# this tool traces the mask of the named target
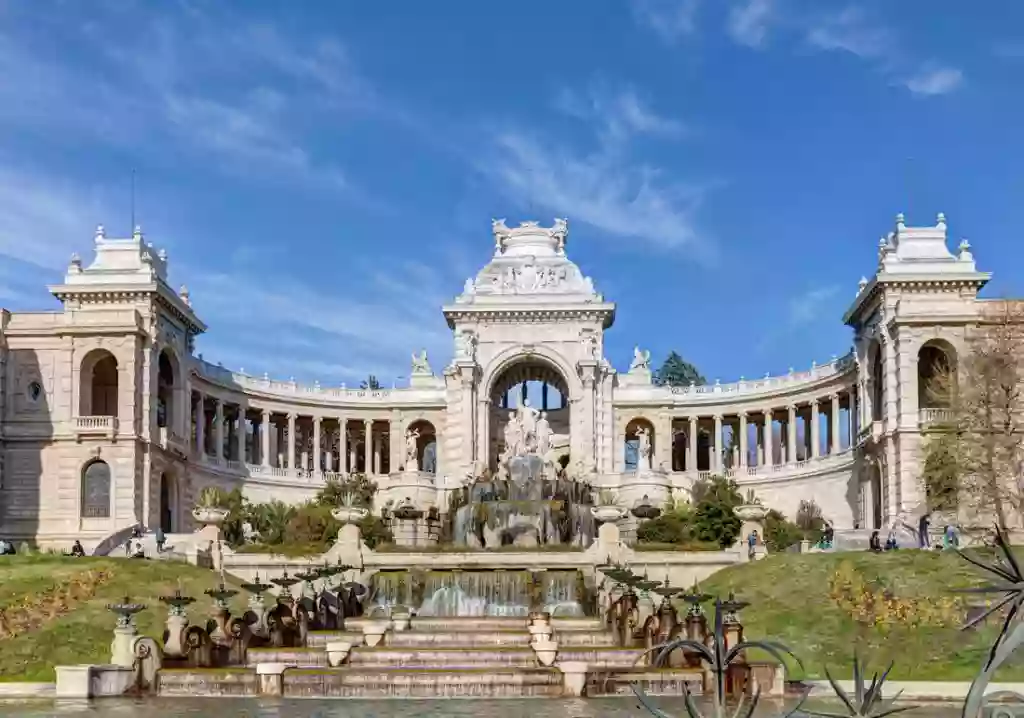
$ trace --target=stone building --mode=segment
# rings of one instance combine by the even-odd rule
[[[786,375],[701,386],[656,386],[647,352],[637,348],[628,367],[617,370],[604,352],[604,331],[614,323],[615,308],[567,256],[568,223],[493,225],[493,257],[443,311],[453,335],[453,359],[437,372],[424,354],[414,354],[408,387],[364,389],[306,386],[229,371],[194,356],[194,338],[206,330],[184,289],[176,293],[167,283],[167,256],[147,244],[139,230],[129,239],[109,239],[99,228],[90,265],[73,256],[63,284],[50,288],[64,308],[53,312],[2,312],[0,323],[0,537],[52,545],[118,543],[129,528],[139,523],[171,533],[191,530],[193,501],[205,486],[240,487],[254,500],[309,498],[331,475],[364,471],[379,484],[381,501],[411,499],[423,507],[447,507],[447,492],[498,463],[511,413],[526,400],[550,425],[547,453],[572,476],[615,490],[622,505],[683,495],[698,477],[726,474],[790,517],[804,498],[816,501],[837,528],[878,528],[921,505],[920,454],[922,433],[943,414],[919,392],[920,380],[941,361],[955,361],[979,307],[977,293],[990,276],[977,271],[967,242],[949,252],[943,215],[933,227],[907,227],[902,217],[879,245],[877,272],[861,283],[843,320],[854,329],[851,353]]]

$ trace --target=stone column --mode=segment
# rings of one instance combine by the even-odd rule
[[[835,454],[839,453],[841,449],[840,412],[839,394],[834,392],[831,396],[831,408],[830,453]]]
[[[689,417],[686,463],[686,470],[695,472],[697,469],[697,457],[698,425],[698,419],[694,416]]]
[[[238,416],[237,415],[236,442],[236,455],[237,461],[243,464],[247,462],[246,449],[246,411],[244,406],[239,404],[237,408]]]
[[[720,473],[722,469],[722,454],[721,450],[722,442],[722,419],[721,415],[714,415],[714,433],[712,441],[712,445],[713,455],[711,464],[713,472]]]
[[[347,419],[344,415],[338,417],[339,427],[338,461],[339,465],[338,472],[344,474],[348,473],[348,456],[347,433]]]
[[[205,426],[206,422],[205,407],[205,397],[202,392],[198,392],[198,400],[196,410],[196,448],[201,459],[206,456],[206,443]]]
[[[296,423],[297,415],[292,412],[287,415],[288,419],[287,462],[287,467],[290,471],[294,471],[296,467]]]
[[[366,475],[370,476],[373,472],[372,431],[372,420],[367,418],[364,422],[364,434],[365,440],[364,451],[364,466]]]
[[[321,464],[321,423],[322,419],[318,416],[311,417],[313,422],[312,470],[316,475],[322,471]]]
[[[774,463],[773,451],[774,453],[773,440],[773,410],[769,408],[764,411],[763,440],[764,462],[766,466],[772,466]]]
[[[796,454],[796,409],[795,405],[788,405],[787,435],[787,463],[795,463],[797,459]]]
[[[224,405],[222,400],[218,398],[215,405],[215,421],[214,434],[215,444],[213,456],[218,463],[222,463],[224,459]]]
[[[816,399],[811,402],[811,409],[810,413],[811,419],[811,458],[818,458],[820,454],[820,424],[819,403]]]
[[[850,388],[848,398],[849,447],[851,448],[856,445],[860,424],[859,418],[860,404],[858,398],[856,386]]]
[[[260,427],[261,453],[260,462],[263,467],[270,467],[270,443],[271,415],[269,411],[265,409],[262,412]]]
[[[746,468],[748,464],[748,437],[747,414],[744,410],[739,416],[740,445],[739,450],[740,450],[739,463],[740,468]]]

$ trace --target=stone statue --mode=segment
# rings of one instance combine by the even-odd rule
[[[523,447],[523,433],[522,426],[515,411],[509,413],[509,417],[508,422],[504,430],[505,450],[505,455],[507,459],[521,454]]]
[[[464,294],[469,295],[474,295],[476,292],[476,284],[474,278],[467,278],[464,287]]]
[[[424,348],[419,355],[414,352],[411,357],[412,361],[412,375],[429,375],[433,373],[429,365],[426,351]]]
[[[551,433],[552,435],[550,424],[547,418],[547,412],[541,412],[535,428],[537,452],[540,456],[545,457],[550,447]]]
[[[568,232],[568,223],[567,219],[561,218],[556,218],[552,230],[552,236],[557,240],[557,248],[556,250],[559,255],[563,255]]]
[[[641,427],[636,430],[636,434],[638,442],[638,469],[651,469],[651,448],[650,433],[647,428]]]
[[[471,332],[467,331],[459,335],[456,355],[458,359],[475,360],[477,340],[475,335]]]
[[[495,242],[495,254],[499,256],[502,252],[503,246],[503,241],[507,236],[510,230],[505,224],[505,219],[492,219],[492,230]]]
[[[650,352],[646,350],[641,350],[638,345],[634,349],[634,357],[630,366],[630,371],[637,370],[650,370]]]
[[[405,442],[406,440],[406,471],[419,471],[418,460],[418,440],[420,433],[418,429],[411,429],[406,432]]]
[[[592,332],[586,331],[581,336],[581,341],[583,345],[584,355],[589,358],[598,359],[599,357],[598,341],[596,335]]]
[[[539,413],[536,409],[532,408],[528,400],[526,400],[519,406],[517,420],[521,428],[523,448],[526,453],[534,453],[536,447],[535,443],[536,437],[536,426]]]

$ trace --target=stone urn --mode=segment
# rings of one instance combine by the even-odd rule
[[[591,513],[598,522],[603,523],[615,522],[622,518],[625,514],[626,510],[616,505],[603,505],[601,506],[595,506],[591,507]]]
[[[568,697],[581,697],[585,691],[588,668],[587,662],[573,661],[565,661],[559,663],[557,667],[560,669],[563,675],[563,694]]]
[[[551,667],[554,663],[557,656],[558,648],[558,644],[555,640],[535,638],[530,644],[534,651],[540,664],[545,667]]]
[[[229,509],[210,506],[198,506],[193,509],[192,514],[193,518],[199,523],[205,526],[215,526],[219,527],[227,518],[229,513]]]
[[[363,630],[364,642],[367,647],[374,647],[380,644],[392,622],[390,621],[372,621],[364,624]]]
[[[411,620],[411,613],[407,607],[403,606],[394,606],[391,611],[391,615],[392,627],[394,631],[399,632],[405,631],[410,628]]]
[[[326,643],[325,650],[330,667],[337,667],[343,664],[352,648],[352,643],[347,641],[330,641]]]
[[[745,522],[761,522],[767,515],[768,509],[762,505],[749,503],[737,506],[733,510],[735,515]]]
[[[344,524],[357,523],[367,516],[369,512],[368,509],[354,506],[341,506],[331,510],[331,514],[334,519]]]

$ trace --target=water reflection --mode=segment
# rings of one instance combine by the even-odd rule
[[[467,699],[433,700],[408,699],[364,701],[358,700],[186,699],[123,700],[107,700],[95,702],[71,701],[0,702],[0,718],[39,718],[57,716],[61,718],[110,717],[143,715],[150,718],[525,718],[643,718],[649,715],[633,698],[486,700]],[[960,714],[958,705],[928,705],[912,712],[918,718],[957,718]],[[681,698],[656,699],[657,706],[672,715],[682,718],[686,715]],[[779,705],[764,701],[755,716],[776,716]]]

